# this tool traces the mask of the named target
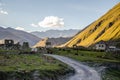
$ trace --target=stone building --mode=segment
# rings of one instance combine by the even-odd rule
[[[101,40],[102,41],[100,41],[95,44],[89,47],[92,49],[101,51],[105,51],[107,48],[107,46],[106,42]]]
[[[0,49],[9,50],[18,50],[22,47],[21,46],[19,42],[15,44],[14,41],[15,40],[10,39],[6,39],[3,41],[4,42],[0,44]]]

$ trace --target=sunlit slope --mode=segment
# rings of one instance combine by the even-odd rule
[[[80,32],[76,35],[69,41],[66,43],[60,46],[65,47],[73,47],[73,45],[82,46],[87,47],[93,44],[102,40],[106,41],[119,39],[120,37],[120,3],[119,3],[115,6],[104,15],[100,18],[91,24],[86,28],[82,31]]]
[[[46,41],[47,43],[48,38],[46,38],[41,40],[33,46],[33,48],[40,47],[45,47],[46,45]]]

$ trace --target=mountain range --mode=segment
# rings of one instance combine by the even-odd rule
[[[102,40],[105,41],[120,41],[120,3],[119,3],[116,5],[111,9],[104,15],[97,20],[92,23],[86,27],[77,34],[70,40],[66,43],[60,46],[63,47],[73,47],[73,45],[88,47],[95,44],[96,43]]]
[[[77,29],[70,29],[68,30],[49,30],[42,32],[44,31],[40,32],[39,31],[31,32],[32,34],[38,36],[40,38],[47,38],[45,37],[53,38],[66,37],[71,37],[75,35],[79,30]]]
[[[56,45],[65,43],[66,42],[70,39],[71,39],[71,35],[72,36],[78,32],[80,30],[72,30],[74,29],[66,30],[50,30],[43,32],[35,32],[29,33],[24,31],[13,29],[15,28],[9,28],[11,27],[6,28],[0,27],[0,43],[3,43],[3,40],[6,39],[11,39],[15,41],[16,42],[14,43],[19,42],[22,44],[24,42],[29,42],[30,46],[33,46],[40,41],[47,37],[51,37],[53,38],[48,38],[48,40],[46,40],[52,42],[52,45]],[[38,35],[35,35],[36,34]]]
[[[36,47],[45,47],[47,42],[50,42],[50,46],[53,47],[60,45],[66,42],[72,38],[70,37],[64,37],[66,38],[62,37],[58,37],[60,38],[45,38],[41,40],[33,46]]]
[[[15,41],[16,42],[20,42],[22,44],[24,42],[29,42],[30,46],[32,46],[36,44],[36,43],[41,39],[36,36],[32,34],[28,33],[24,31],[14,29],[9,27],[10,28],[6,28],[0,27],[0,40],[9,39],[11,39]]]

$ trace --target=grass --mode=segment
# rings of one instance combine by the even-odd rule
[[[92,62],[92,66],[91,64],[88,64],[89,66],[94,67],[98,67],[100,66],[95,66],[96,62],[98,65],[99,63],[104,65],[105,62],[105,64],[108,63],[115,63],[119,64],[120,62],[120,56],[116,56],[115,54],[102,52],[92,51],[79,50],[69,49],[59,49],[55,48],[51,50],[53,51],[53,53],[60,55],[66,56],[82,62]],[[120,75],[119,77],[120,73],[120,70],[113,68],[107,68],[105,72],[104,73],[103,75],[102,73],[102,80],[120,80]],[[109,67],[108,65],[107,67]]]
[[[103,76],[103,80],[120,80],[120,75],[119,77],[120,73],[120,70],[113,69],[109,69],[105,72],[107,73]]]
[[[46,77],[51,78],[51,79],[56,77],[56,75],[64,75],[70,72],[67,65],[62,63],[61,62],[54,59],[50,57],[46,57],[42,55],[36,54],[19,54],[21,55],[15,54],[0,54],[0,73],[0,77],[1,75],[4,77],[0,78],[0,79],[4,80],[4,79],[6,80],[6,73],[9,73],[9,75],[13,74],[13,72],[18,72],[13,75],[17,77],[16,80],[19,76],[19,79],[23,80],[22,76],[24,76],[24,79],[31,80],[29,76],[32,74],[29,72],[32,72],[36,70],[39,70],[40,76],[43,80],[46,80],[45,76]],[[93,62],[102,63],[106,62],[110,63],[113,62],[118,63],[120,62],[120,58],[113,55],[114,54],[102,52],[91,51],[87,51],[71,49],[60,49],[54,48],[50,50],[56,54],[70,57],[76,60],[83,62]],[[119,80],[119,76],[120,72],[119,70],[112,69],[108,69],[110,70],[107,70],[103,78],[103,80]],[[5,76],[4,73],[1,73],[1,72],[5,72]],[[11,53],[15,52],[17,51],[14,51]]]
[[[117,55],[117,59],[116,56],[113,55],[115,54],[102,52],[92,51],[79,50],[69,49],[52,49],[55,54],[67,56],[80,61],[87,62],[87,61],[94,62],[120,62],[120,59]]]
[[[46,80],[46,78],[53,79],[57,80],[57,77],[60,76],[65,76],[66,74],[73,73],[70,71],[73,71],[69,66],[57,60],[53,59],[53,58],[38,54],[19,54],[21,55],[17,54],[0,54],[0,80],[9,80],[7,79],[12,80],[14,79],[19,80],[33,80],[33,75],[35,71],[38,71],[39,76],[42,80]]]
[[[35,55],[21,54],[22,55],[14,54],[6,54],[8,55],[4,54],[0,54],[0,71],[15,71],[24,70],[28,71],[37,69],[44,70],[56,70],[61,68],[61,66],[59,66],[59,64],[66,65],[52,58],[39,55]]]

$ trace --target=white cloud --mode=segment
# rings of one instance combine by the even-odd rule
[[[36,24],[33,23],[29,25],[33,26],[31,27],[37,27],[50,28],[57,28],[65,26],[64,25],[64,23],[63,18],[60,18],[56,16],[48,16],[44,18],[43,21],[41,21]]]
[[[53,27],[63,27],[64,25],[64,23],[63,18],[60,18],[56,16],[48,16],[46,17],[45,17],[43,21],[39,22],[38,25],[44,28]]]
[[[33,23],[31,24],[30,25],[34,27],[38,27],[38,25],[37,25]]]
[[[8,15],[8,12],[3,10],[0,10],[0,14],[3,14]]]
[[[22,30],[22,31],[26,30],[22,27],[17,27],[14,29],[18,30]]]

